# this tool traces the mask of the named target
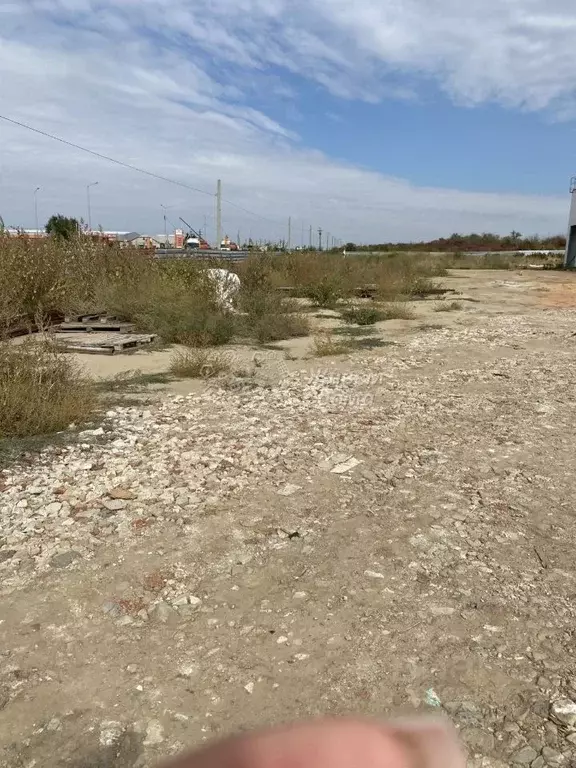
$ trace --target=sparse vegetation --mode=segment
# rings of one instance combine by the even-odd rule
[[[457,301],[453,301],[451,302],[443,302],[439,303],[434,306],[434,312],[443,312],[460,311],[463,307],[461,303]]]
[[[241,266],[241,287],[238,302],[239,309],[244,314],[237,320],[237,328],[243,335],[254,337],[259,343],[264,343],[308,335],[310,328],[309,319],[301,313],[299,305],[292,299],[284,297],[274,289],[273,280],[272,262],[265,258],[253,257]]]
[[[347,336],[351,338],[358,337],[366,337],[371,336],[377,333],[377,329],[372,326],[363,326],[345,325],[334,328],[332,332],[335,334]]]
[[[174,353],[171,359],[170,366],[170,370],[173,375],[180,378],[212,378],[230,369],[230,356],[224,353],[211,351],[204,348],[191,348],[183,350],[179,350]]]
[[[0,343],[0,439],[47,434],[67,429],[71,424],[80,424],[93,418],[97,403],[95,388],[83,375],[79,368],[70,357],[57,352],[50,343],[29,343],[16,345]]]
[[[367,254],[345,258],[342,253],[319,252],[315,253],[296,252],[273,256],[251,256],[238,270],[242,281],[254,271],[259,275],[260,283],[276,289],[283,288],[293,296],[307,299],[318,307],[335,308],[341,300],[354,298],[365,289],[372,295],[385,300],[398,300],[438,290],[431,278],[445,274],[444,258],[393,253],[378,255]]]
[[[422,324],[418,326],[418,330],[422,331],[426,331],[441,330],[444,326],[440,324],[434,323],[431,323],[427,324]]]
[[[345,257],[340,253],[314,252],[253,255],[237,266],[210,261],[183,260],[157,261],[145,250],[104,243],[82,233],[74,222],[57,217],[49,225],[54,236],[41,240],[0,233],[0,341],[18,330],[44,329],[68,315],[104,312],[135,324],[137,330],[158,334],[160,343],[176,343],[189,347],[172,360],[171,375],[184,376],[211,375],[226,368],[222,358],[207,349],[241,339],[262,344],[310,334],[311,307],[335,307],[342,301],[352,302],[365,293],[385,305],[350,303],[343,312],[345,321],[367,327],[382,319],[414,317],[405,300],[437,289],[432,279],[444,273],[442,259],[393,253]],[[18,352],[2,344],[2,394],[1,435],[27,435],[66,428],[70,422],[79,423],[90,417],[99,396],[108,397],[113,390],[103,383],[87,384],[72,364],[73,358],[57,354],[51,347],[33,349],[24,344]],[[205,269],[221,266],[239,272],[241,284],[234,312],[224,305]],[[352,335],[321,333],[313,340],[316,355],[341,354],[359,347]],[[115,383],[126,392],[147,382],[132,379]],[[33,394],[37,387],[43,387],[39,397]],[[364,339],[360,343],[373,345],[373,341]]]
[[[410,320],[415,319],[416,316],[413,310],[406,304],[398,302],[392,302],[383,306],[380,311],[382,320],[395,320],[393,319]]]
[[[369,305],[358,305],[356,306],[351,306],[342,312],[342,317],[346,323],[359,325],[362,326],[369,326],[384,319],[385,319],[382,313],[377,307]]]
[[[313,339],[312,352],[315,356],[321,357],[345,354],[351,351],[352,347],[350,340],[339,338],[327,331],[315,335]]]

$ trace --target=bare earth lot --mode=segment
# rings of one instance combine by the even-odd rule
[[[459,727],[473,766],[576,766],[576,716],[576,698],[576,459],[576,279],[558,272],[459,272],[441,282],[463,293],[463,311],[434,314],[429,301],[415,305],[419,319],[381,324],[383,338],[396,344],[344,357],[302,361],[271,355],[250,379],[200,386],[190,395],[159,392],[150,404],[114,408],[100,433],[83,435],[84,443],[51,451],[28,465],[0,472],[0,765],[12,768],[145,768],[182,749],[237,729],[324,713],[396,714],[425,709],[445,712]],[[292,357],[302,356],[295,341]]]

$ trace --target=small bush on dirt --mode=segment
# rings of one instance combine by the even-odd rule
[[[233,338],[235,330],[234,320],[232,316],[206,307],[199,306],[187,301],[182,301],[169,305],[156,305],[138,313],[135,319],[138,326],[143,329],[158,333],[165,342],[182,344],[192,347],[216,346],[226,344]]]
[[[334,334],[346,336],[349,338],[359,338],[373,336],[378,333],[377,329],[372,326],[360,326],[346,325],[333,328],[332,331]]]
[[[380,310],[382,320],[391,320],[395,319],[410,320],[415,318],[415,314],[410,307],[403,303],[395,302],[382,306]]]
[[[341,282],[336,275],[324,275],[318,280],[304,287],[303,295],[311,301],[316,307],[331,308],[336,306],[339,300],[345,296],[345,291]]]
[[[350,341],[345,339],[335,337],[329,331],[321,333],[315,335],[313,340],[312,351],[314,355],[319,357],[337,355],[349,353],[352,349]]]
[[[407,293],[410,296],[419,297],[421,298],[438,292],[438,288],[434,281],[428,277],[422,276],[415,276],[409,283],[407,287],[408,288]]]
[[[342,312],[342,317],[346,323],[355,324],[362,326],[367,326],[372,325],[384,319],[382,312],[378,308],[373,306],[366,305],[364,306],[352,306]]]
[[[418,326],[418,330],[425,331],[429,331],[440,330],[444,328],[444,326],[440,324],[431,323],[429,324],[422,324]]]
[[[434,305],[434,312],[443,312],[458,311],[463,309],[461,302],[453,301],[451,302],[444,302]]]
[[[304,315],[288,313],[278,313],[251,318],[249,327],[250,333],[261,343],[265,343],[297,337],[306,336],[310,333],[310,326],[308,320]]]
[[[230,359],[228,355],[218,352],[214,352],[201,348],[181,350],[174,353],[170,362],[170,370],[172,374],[180,378],[212,378],[230,369]]]
[[[127,292],[122,284],[109,284],[102,292],[102,301],[110,312],[123,319],[134,322],[140,331],[158,334],[165,343],[176,343],[199,347],[226,344],[231,340],[235,332],[234,317],[219,306],[214,285],[199,273],[196,282],[192,274],[183,275],[155,271],[146,276],[131,292]]]
[[[52,345],[35,343],[16,345],[1,343],[0,348],[0,438],[29,436],[50,433],[66,429],[72,423],[78,424],[92,419],[97,403],[95,389],[71,358],[56,351]]]
[[[239,309],[243,314],[237,318],[237,331],[242,335],[253,337],[261,343],[266,343],[295,337],[308,335],[310,328],[308,319],[299,310],[298,304],[294,300],[281,297],[268,283],[264,264],[260,268],[256,264],[250,271],[241,286],[238,302]]]

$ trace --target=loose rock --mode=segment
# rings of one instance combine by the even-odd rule
[[[526,746],[514,754],[511,758],[511,763],[519,765],[529,765],[538,757],[538,753],[530,746]]]
[[[576,725],[576,702],[565,698],[552,702],[550,709],[551,718],[560,724],[572,727]]]
[[[72,564],[76,560],[81,557],[80,553],[72,550],[70,551],[55,555],[50,559],[50,563],[52,567],[57,568],[64,568]]]

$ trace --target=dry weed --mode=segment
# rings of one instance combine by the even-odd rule
[[[29,436],[50,433],[66,429],[72,423],[79,424],[93,418],[97,403],[95,388],[84,376],[81,370],[70,357],[58,352],[50,343],[30,343],[15,345],[4,342],[0,344],[0,438]]]

